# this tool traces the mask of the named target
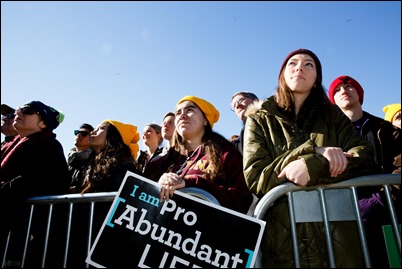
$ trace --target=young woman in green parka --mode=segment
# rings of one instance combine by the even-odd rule
[[[244,172],[248,187],[256,196],[261,197],[276,186],[289,181],[301,186],[310,186],[318,184],[332,183],[363,175],[380,173],[373,159],[373,150],[370,144],[357,133],[350,121],[337,106],[330,103],[322,83],[322,68],[319,59],[311,50],[299,49],[290,53],[284,61],[280,69],[278,85],[275,95],[264,100],[259,109],[248,115],[245,125],[243,154]],[[290,235],[288,206],[286,197],[282,197],[269,209],[265,217],[266,228],[261,246],[262,254],[262,264],[264,268],[286,268],[295,267],[293,259],[292,243]],[[356,222],[341,222],[331,223],[332,237],[337,267],[360,267],[364,266]],[[301,256],[301,267],[329,267],[327,256],[322,223],[298,223],[297,228],[298,237],[304,240],[299,245],[299,252]]]

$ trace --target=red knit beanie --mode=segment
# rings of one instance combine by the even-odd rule
[[[336,87],[340,84],[349,84],[353,86],[356,90],[359,96],[359,101],[362,106],[363,102],[364,96],[364,91],[362,87],[356,80],[349,76],[340,76],[334,80],[331,84],[329,90],[329,98],[332,103],[335,104],[334,97]]]
[[[297,54],[306,54],[312,57],[315,63],[317,72],[317,76],[316,83],[318,83],[320,86],[322,83],[322,67],[320,61],[316,55],[311,51],[307,49],[298,49],[289,53],[285,59],[282,64],[278,78],[279,80],[280,75],[285,67],[287,65],[286,64],[290,58]]]

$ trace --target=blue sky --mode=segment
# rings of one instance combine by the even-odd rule
[[[272,95],[277,84],[278,72],[283,60],[290,51],[300,48],[308,48],[317,54],[323,66],[323,83],[326,89],[337,76],[346,75],[354,77],[365,89],[363,109],[379,117],[384,117],[382,108],[389,103],[401,103],[401,1],[324,1],[320,2],[266,1],[226,1],[164,2],[142,1],[112,2],[103,1],[39,2],[1,1],[1,102],[16,107],[33,100],[39,100],[60,110],[65,114],[65,120],[55,131],[66,153],[74,146],[74,131],[83,121],[96,126],[104,119],[112,119],[136,125],[140,133],[147,123],[161,123],[164,114],[175,109],[176,102],[186,95],[194,95],[205,99],[214,104],[221,114],[220,119],[213,129],[228,138],[240,131],[241,123],[230,109],[230,100],[233,93],[242,90],[255,92],[262,99]],[[139,146],[144,149],[142,139]]]

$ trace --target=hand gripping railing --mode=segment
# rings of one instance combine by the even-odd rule
[[[366,267],[371,267],[371,261],[368,253],[367,242],[362,221],[360,216],[359,203],[356,191],[356,187],[379,186],[383,186],[392,224],[392,229],[396,240],[400,259],[401,249],[401,238],[394,206],[389,188],[390,185],[396,185],[401,183],[401,174],[380,174],[358,177],[332,184],[319,185],[308,187],[301,187],[289,182],[285,183],[274,188],[263,196],[257,204],[253,216],[263,220],[266,213],[269,208],[276,200],[284,195],[287,195],[289,207],[290,226],[293,246],[295,266],[300,269],[300,262],[299,251],[297,247],[296,223],[303,222],[311,222],[322,221],[324,224],[326,239],[329,255],[330,267],[335,268],[335,259],[333,250],[329,225],[329,221],[355,220],[357,222],[362,249]],[[262,267],[261,253],[260,251],[256,261],[255,267]]]

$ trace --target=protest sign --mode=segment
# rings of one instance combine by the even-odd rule
[[[210,267],[245,268],[253,267],[258,251],[265,226],[265,222],[244,214],[223,207],[178,190],[176,190],[173,197],[167,201],[159,202],[160,185],[139,175],[128,171],[89,253],[86,262],[95,267],[115,267],[154,268],[171,267],[182,268],[189,267],[193,268]]]

